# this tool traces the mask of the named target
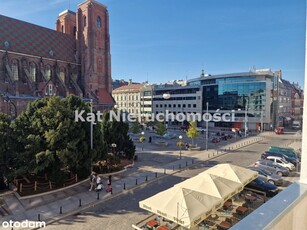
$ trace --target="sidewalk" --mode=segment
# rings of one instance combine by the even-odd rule
[[[87,180],[73,187],[64,189],[50,194],[18,199],[14,194],[5,196],[4,199],[13,215],[5,216],[0,221],[7,221],[11,220],[16,221],[28,220],[33,221],[46,221],[47,224],[85,210],[115,196],[121,195],[123,193],[136,188],[145,183],[151,183],[163,176],[175,173],[179,170],[181,170],[194,164],[200,163],[211,158],[225,153],[225,150],[229,151],[241,148],[262,140],[262,137],[248,137],[229,144],[218,149],[211,149],[207,151],[182,151],[182,159],[179,159],[179,151],[161,151],[157,154],[145,151],[141,154],[149,154],[156,155],[151,159],[158,163],[151,166],[142,164],[142,156],[140,156],[140,162],[136,162],[133,168],[114,176],[112,181],[113,195],[104,191],[98,193],[94,191],[88,191],[89,181]],[[167,159],[169,162],[163,165],[164,159]],[[167,158],[171,157],[173,161]],[[104,177],[104,182],[106,181]]]

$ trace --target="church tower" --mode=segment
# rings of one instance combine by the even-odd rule
[[[98,104],[100,104],[104,107],[109,107],[115,105],[111,95],[112,90],[111,69],[110,41],[109,28],[109,15],[106,6],[94,0],[87,0],[80,4],[78,10],[76,27],[77,25],[77,55],[81,64],[81,80],[83,87],[85,97],[94,98],[98,99]]]

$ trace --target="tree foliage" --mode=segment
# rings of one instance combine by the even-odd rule
[[[110,119],[110,113],[107,111],[103,113],[102,125],[101,129],[102,133],[102,135],[104,138],[104,142],[105,146],[109,147],[110,150],[112,143],[116,144],[115,152],[116,154],[121,153],[125,155],[128,159],[132,159],[135,153],[135,146],[128,134],[129,128],[129,124],[122,121],[124,120],[121,119],[118,121],[113,120],[112,122]],[[122,116],[119,117],[122,118]]]
[[[132,141],[128,135],[129,125],[121,121],[109,121],[109,112],[103,112],[103,121],[94,123],[89,122],[75,121],[75,111],[80,111],[85,110],[84,114],[90,113],[90,104],[85,102],[81,98],[74,96],[70,96],[63,99],[58,97],[43,98],[35,101],[29,104],[27,110],[22,113],[12,123],[7,115],[0,114],[0,161],[5,163],[7,170],[7,177],[11,179],[18,176],[37,175],[45,176],[49,179],[60,184],[64,181],[69,174],[76,174],[80,177],[88,176],[91,170],[92,163],[105,158],[112,143],[117,143],[116,151],[125,153],[127,157],[131,159],[134,155],[135,151],[135,147]],[[93,126],[93,149],[91,149],[91,126]]]
[[[189,124],[190,124],[187,133],[188,138],[191,138],[192,140],[192,145],[194,145],[194,138],[198,137],[200,134],[197,130],[196,124],[195,121],[190,121]]]
[[[138,134],[140,131],[140,125],[138,121],[136,121],[132,123],[132,131],[134,134]]]
[[[157,126],[156,133],[161,136],[163,136],[166,132],[167,131],[163,123],[159,122],[157,122]]]

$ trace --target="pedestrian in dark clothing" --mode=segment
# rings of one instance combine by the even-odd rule
[[[149,136],[148,142],[151,143],[152,139],[152,138],[153,137]]]
[[[110,175],[108,176],[107,185],[111,185],[112,176]]]

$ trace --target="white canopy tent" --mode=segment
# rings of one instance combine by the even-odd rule
[[[247,169],[242,167],[230,164],[219,164],[199,174],[208,174],[217,176],[222,177],[229,180],[240,183],[243,187],[258,177],[258,173],[252,170]]]
[[[204,219],[217,209],[221,207],[226,200],[243,189],[245,185],[257,177],[259,173],[240,167],[227,164],[220,164],[209,169],[192,178],[186,180],[174,186],[151,197],[139,202],[140,207],[163,217],[181,225],[187,228],[192,228],[196,226]]]

